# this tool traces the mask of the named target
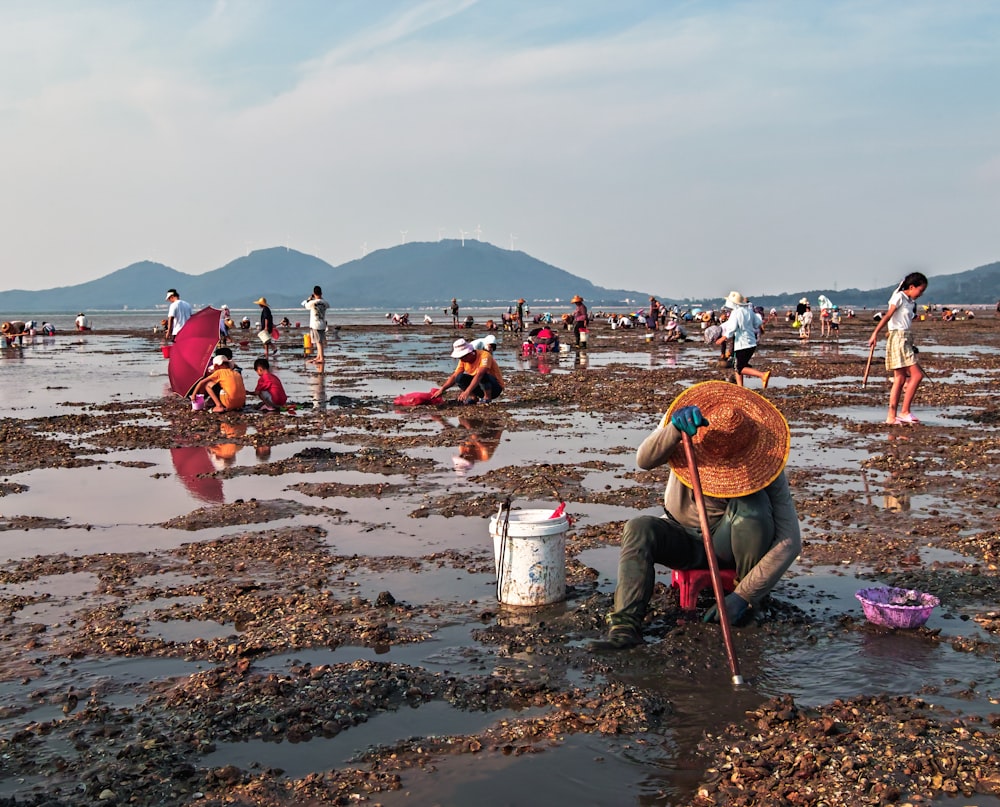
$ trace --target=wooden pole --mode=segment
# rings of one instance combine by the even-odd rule
[[[865,389],[867,382],[872,361],[875,349],[875,345],[874,342],[871,346],[866,365],[863,377],[862,386]]]
[[[719,619],[733,684],[742,685],[744,681],[741,675],[733,643],[731,628],[725,605],[725,596],[708,522],[707,512],[690,436],[682,431],[682,439],[691,478],[691,484],[699,516],[699,520],[713,587]]]

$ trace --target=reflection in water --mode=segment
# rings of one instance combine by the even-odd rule
[[[883,505],[885,509],[894,512],[901,512],[910,510],[910,493],[904,490],[900,491],[895,489],[899,480],[899,474],[895,472],[890,472],[883,493]],[[888,439],[887,454],[900,462],[904,462],[909,456],[911,447],[909,435],[902,429],[889,430]]]
[[[885,494],[883,498],[883,508],[892,512],[900,512],[909,511],[911,502],[909,493],[901,492],[896,495]]]
[[[673,368],[677,367],[677,354],[675,349],[670,349],[666,352],[661,354],[653,351],[649,352],[649,366],[654,367],[661,366]]]
[[[316,409],[323,410],[327,409],[328,397],[325,384],[326,377],[322,368],[318,368],[316,374],[311,377],[310,382],[311,394],[313,405]]]
[[[881,632],[862,635],[860,651],[861,656],[877,662],[889,661],[893,663],[924,669],[930,666],[940,659],[941,650],[938,644],[913,637],[905,632],[890,631],[886,633]]]
[[[472,468],[476,462],[489,460],[500,444],[504,430],[502,426],[493,421],[474,416],[463,415],[458,418],[459,425],[468,431],[466,437],[459,445],[457,454],[452,458],[454,468],[459,474],[463,474]]]
[[[216,468],[208,448],[203,446],[170,448],[172,462],[178,477],[186,489],[201,501],[212,503],[220,503],[224,501],[222,482],[214,476]]]
[[[582,349],[576,352],[574,363],[574,366],[578,368],[586,368],[589,364],[589,355],[585,349]]]
[[[560,355],[566,355],[553,351],[538,354],[534,353],[524,356],[519,353],[515,355],[515,363],[518,368],[522,370],[530,370],[534,369],[543,374],[547,374],[560,367]]]
[[[183,485],[199,500],[211,503],[220,503],[224,501],[222,481],[215,476],[215,472],[233,464],[239,451],[240,446],[230,440],[225,440],[211,446],[196,446],[171,448],[171,458],[176,472]],[[234,439],[245,436],[248,426],[242,423],[232,424],[223,422],[219,424],[220,436]]]
[[[207,447],[216,470],[221,470],[234,464],[239,448],[235,443],[224,443]]]

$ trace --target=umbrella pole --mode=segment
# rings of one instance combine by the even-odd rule
[[[691,478],[691,484],[698,512],[700,525],[712,582],[720,624],[733,684],[741,685],[745,682],[740,672],[733,643],[731,627],[725,605],[725,596],[710,531],[705,503],[690,436],[682,431],[682,439]]]

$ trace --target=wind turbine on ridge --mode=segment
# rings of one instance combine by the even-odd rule
[[[401,244],[405,244],[406,243],[405,239],[406,235],[409,232],[406,230],[402,230],[400,231],[401,237]]]

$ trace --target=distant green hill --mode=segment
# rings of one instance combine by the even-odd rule
[[[397,311],[444,307],[455,296],[464,306],[495,305],[506,307],[522,296],[537,307],[545,303],[568,306],[568,299],[579,293],[592,307],[620,309],[641,307],[655,290],[642,291],[605,288],[518,251],[508,250],[480,241],[468,239],[410,243],[384,249],[335,267],[318,258],[294,250],[278,247],[256,251],[202,275],[188,275],[161,264],[143,260],[91,282],[40,291],[15,290],[0,292],[0,310],[9,316],[35,313],[141,309],[164,306],[166,289],[175,288],[196,307],[227,304],[235,308],[249,308],[259,296],[265,296],[274,307],[297,307],[318,283],[334,308],[381,308]],[[1000,261],[961,273],[931,278],[926,301],[941,304],[991,304],[1000,298]],[[840,306],[882,308],[892,291],[892,287],[870,290],[798,290],[779,295],[754,296],[752,287],[739,289],[756,303],[768,307],[792,307],[802,295],[813,301],[823,292]],[[720,305],[727,288],[720,290],[717,298],[698,301],[709,306]],[[693,302],[662,296],[661,301],[683,305]]]
[[[202,275],[186,275],[161,264],[144,261],[119,270],[104,277],[75,286],[39,291],[0,291],[0,311],[24,313],[143,309],[165,304],[166,289],[175,287],[183,297],[197,307],[205,305],[247,307],[263,295],[273,307],[297,307],[311,292],[314,285],[321,285],[326,299],[335,307],[384,308],[392,311],[444,306],[455,296],[466,306],[481,304],[512,304],[521,296],[532,301],[566,301],[576,293],[595,304],[621,305],[623,300],[641,298],[640,291],[605,289],[518,251],[505,250],[478,240],[445,240],[427,243],[416,242],[377,251],[337,267],[313,256],[282,247],[256,251]]]

